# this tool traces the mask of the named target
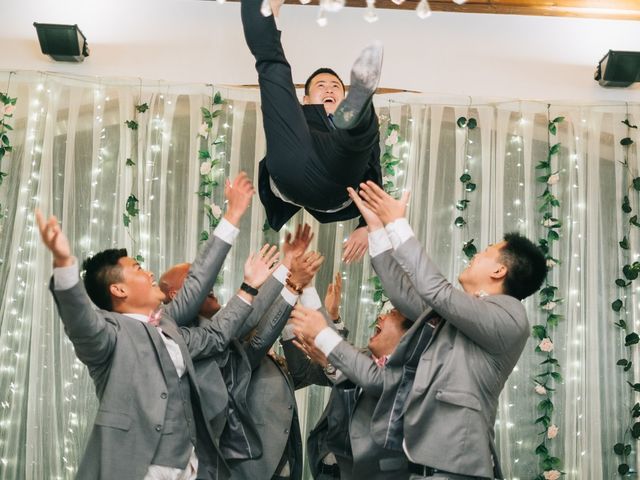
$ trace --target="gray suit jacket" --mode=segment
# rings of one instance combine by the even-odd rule
[[[404,243],[393,253],[387,252],[375,261],[374,266],[393,304],[417,311],[424,307],[428,308],[405,335],[395,353],[406,358],[411,355],[411,344],[416,345],[415,338],[423,332],[427,321],[435,313],[445,320],[439,324],[427,346],[422,351],[410,392],[403,401],[403,395],[398,395],[398,365],[390,360],[382,375],[373,375],[356,352],[341,343],[330,355],[330,360],[351,378],[383,393],[374,415],[373,426],[378,432],[374,437],[389,439],[397,429],[398,416],[388,415],[394,408],[393,400],[400,400],[406,446],[410,458],[415,462],[458,474],[502,478],[495,449],[493,428],[500,394],[527,341],[529,326],[524,308],[519,300],[506,295],[495,295],[479,298],[455,288],[442,275],[414,237]],[[396,286],[404,282],[410,293],[398,292]]]
[[[52,291],[67,334],[74,346],[77,356],[88,368],[95,385],[99,408],[77,475],[78,479],[143,479],[150,464],[164,428],[165,411],[167,406],[165,375],[158,358],[158,348],[165,348],[157,329],[130,317],[114,312],[95,310],[81,282],[66,290],[54,290],[52,281]],[[194,318],[202,302],[212,286],[218,273],[215,267],[226,254],[231,246],[213,236],[203,247],[191,268],[184,285],[174,301],[164,310],[161,325],[162,330],[180,346],[191,385],[192,402],[196,419],[203,418],[192,360],[215,354],[225,349],[231,338],[232,327],[220,331],[213,326],[202,328],[177,328],[174,322]],[[229,478],[229,472],[213,441],[213,436],[205,422],[198,425],[198,437],[203,443],[195,447],[203,466],[198,473],[201,478]],[[228,303],[225,312],[225,325],[234,325],[247,317],[253,308],[238,299]]]

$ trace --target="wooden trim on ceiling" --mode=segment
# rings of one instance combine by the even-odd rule
[[[428,0],[432,11],[518,15],[569,17],[591,18],[625,20],[640,20],[640,0],[468,0],[464,5],[459,5],[450,0]],[[376,0],[376,7],[386,9],[399,9],[408,10],[415,9],[420,0],[406,0],[398,6],[391,0]],[[346,6],[366,8],[366,0],[346,0]],[[300,4],[298,0],[285,0],[286,4]],[[319,0],[312,0],[308,5],[318,5]]]

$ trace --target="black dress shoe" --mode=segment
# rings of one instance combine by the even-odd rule
[[[342,129],[350,129],[357,125],[362,115],[366,112],[372,97],[375,92],[378,85],[381,73],[383,56],[383,45],[379,42],[374,42],[366,47],[361,53],[353,65],[351,71],[351,82],[348,94],[335,111],[333,120],[336,127]]]

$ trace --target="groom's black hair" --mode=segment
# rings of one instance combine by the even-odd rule
[[[86,291],[94,304],[101,309],[111,311],[113,306],[109,289],[110,285],[122,281],[122,270],[118,262],[120,258],[128,256],[126,249],[107,249],[96,254],[84,260],[82,267],[84,271],[84,283]]]

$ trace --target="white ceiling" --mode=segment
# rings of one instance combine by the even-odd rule
[[[433,94],[542,100],[586,101],[640,101],[640,87],[610,90],[599,87],[593,79],[593,72],[598,60],[610,49],[640,51],[640,22],[624,21],[449,13],[434,13],[429,19],[421,20],[410,10],[379,10],[379,22],[370,25],[362,20],[363,9],[347,9],[329,16],[329,26],[322,28],[316,25],[317,7],[284,5],[279,21],[286,53],[293,67],[294,79],[301,83],[317,66],[331,66],[347,78],[351,61],[368,41],[379,38],[385,45],[385,62],[381,86],[421,91]],[[137,77],[183,83],[256,83],[253,62],[242,36],[238,4],[196,0],[67,0],[54,2],[50,0],[1,0],[0,69],[56,71],[103,77]],[[88,39],[92,54],[83,64],[66,64],[53,62],[39,52],[33,21],[51,23],[77,23]]]

